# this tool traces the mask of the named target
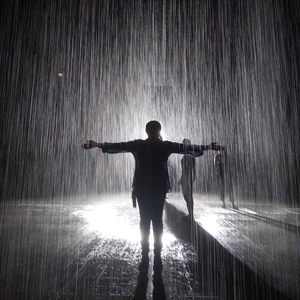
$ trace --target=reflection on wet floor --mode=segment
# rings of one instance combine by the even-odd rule
[[[212,264],[216,265],[218,270],[224,269],[225,274],[227,272],[222,265],[226,265],[232,270],[233,294],[235,294],[235,286],[239,287],[239,292],[247,291],[247,295],[252,292],[249,288],[253,283],[260,281],[261,288],[257,289],[257,283],[251,290],[265,293],[263,299],[299,299],[300,292],[298,283],[299,279],[300,250],[299,228],[297,222],[293,224],[286,224],[287,207],[283,205],[277,205],[272,208],[270,204],[252,203],[250,213],[245,212],[247,203],[238,203],[239,210],[221,208],[221,201],[216,197],[205,197],[201,195],[194,195],[195,203],[195,218],[199,231],[198,238],[194,241],[190,241],[202,252],[206,244],[208,248],[207,252],[216,251],[216,258],[212,257]],[[176,224],[175,220],[187,214],[186,206],[179,194],[171,194],[166,205],[171,224]],[[245,269],[252,279],[248,282],[242,282],[246,276],[244,272],[239,280],[241,269]],[[296,215],[299,209],[291,208],[288,215]],[[222,252],[227,259],[218,259]],[[266,218],[268,211],[274,213]],[[181,228],[177,228],[177,232],[181,232]],[[230,273],[225,276],[230,278]],[[197,247],[199,241],[201,245]],[[241,297],[245,299],[245,295]]]
[[[138,210],[131,207],[130,197],[126,196],[95,198],[75,203],[57,204],[14,202],[3,204],[0,227],[1,282],[0,299],[132,299],[138,283],[140,257]],[[214,294],[213,283],[204,279],[194,249],[189,243],[177,239],[165,225],[164,246],[162,254],[163,268],[161,275],[162,282],[156,278],[156,282],[163,283],[166,299],[218,299]],[[153,287],[153,256],[151,256],[148,276],[149,280],[146,291],[147,299],[152,299]]]
[[[81,209],[74,211],[73,215],[83,218],[88,224],[88,231],[97,233],[106,238],[111,238],[124,239],[130,242],[139,242],[140,240],[138,209],[134,209],[130,207],[129,203],[125,202],[108,202],[92,205],[85,205]],[[163,243],[167,246],[176,239],[175,236],[166,230],[163,236]],[[150,242],[153,246],[153,236],[151,231]]]

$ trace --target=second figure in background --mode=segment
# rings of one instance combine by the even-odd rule
[[[228,166],[227,150],[225,146],[223,146],[221,150],[217,152],[217,153],[214,158],[214,167],[215,165],[218,180],[218,184],[220,189],[220,193],[222,204],[222,208],[226,208],[225,199],[225,193],[227,192],[229,196],[229,199],[232,204],[232,208],[234,209],[238,209],[238,208],[234,203],[233,189],[232,184],[231,171]]]
[[[195,179],[195,157],[192,156],[188,154],[186,154],[182,157],[181,161],[181,165],[182,171],[180,181],[182,191],[184,199],[186,202],[189,215],[188,216],[189,221],[192,221],[194,218],[194,211],[193,190],[193,186]],[[186,145],[191,145],[191,140],[190,140],[186,138],[184,139],[183,139],[182,143]]]

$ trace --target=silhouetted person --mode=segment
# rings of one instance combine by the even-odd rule
[[[229,195],[229,198],[231,202],[234,209],[238,209],[237,208],[234,203],[234,199],[232,185],[232,181],[230,171],[228,168],[227,161],[227,152],[226,147],[223,147],[223,150],[218,151],[214,158],[214,164],[217,172],[217,176],[219,184],[222,204],[222,208],[226,208],[225,199],[225,193],[227,189],[227,191]]]
[[[115,143],[98,143],[94,141],[88,141],[81,146],[85,149],[90,149],[95,147],[102,148],[103,153],[118,153],[131,152],[135,158],[135,169],[133,183],[133,198],[137,197],[140,215],[141,244],[142,250],[142,263],[147,265],[149,262],[149,244],[150,224],[152,220],[154,240],[154,268],[158,270],[162,267],[161,258],[163,224],[162,220],[163,210],[166,194],[170,189],[170,185],[167,164],[168,158],[172,153],[185,154],[189,154],[196,157],[202,155],[204,150],[219,150],[220,146],[214,144],[209,146],[199,145],[189,145],[167,141],[163,141],[160,134],[161,128],[161,124],[156,121],[151,121],[146,124],[146,132],[149,137],[145,140],[136,140],[127,142]]]
[[[188,154],[186,154],[182,157],[181,161],[181,165],[182,171],[180,181],[181,186],[184,199],[186,202],[189,215],[189,219],[191,222],[194,218],[194,211],[193,190],[193,186],[195,179],[195,157],[192,156]],[[191,141],[188,139],[183,139],[182,143],[186,145],[191,145]]]

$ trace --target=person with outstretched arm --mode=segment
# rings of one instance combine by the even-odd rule
[[[189,145],[167,141],[163,141],[160,134],[161,130],[161,124],[157,121],[151,121],[146,124],[146,132],[149,137],[145,140],[135,140],[126,142],[114,143],[99,143],[91,140],[82,145],[83,149],[101,148],[103,152],[111,154],[128,152],[133,154],[135,159],[135,169],[133,181],[133,198],[137,198],[140,216],[140,222],[142,257],[142,264],[148,266],[149,262],[149,243],[150,225],[152,221],[154,240],[154,268],[162,268],[161,254],[162,244],[163,222],[162,223],[163,210],[166,194],[170,189],[170,184],[167,166],[168,157],[173,153],[182,154],[189,154],[195,157],[201,156],[205,150],[213,150],[217,151],[221,149],[219,145],[214,144],[208,145]]]
[[[194,219],[194,215],[193,210],[194,212],[193,190],[193,186],[195,179],[195,157],[192,156],[188,154],[184,154],[181,160],[181,176],[180,180],[181,188],[183,195],[184,199],[186,202],[189,215],[188,216],[189,221],[192,221]],[[186,138],[184,139],[183,139],[182,143],[187,145],[191,145],[191,140]]]

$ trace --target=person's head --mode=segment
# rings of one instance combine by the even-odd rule
[[[184,139],[183,139],[182,143],[187,145],[191,145],[191,140],[186,138]]]
[[[158,121],[152,120],[153,121],[149,121],[146,125],[146,127],[145,129],[147,134],[149,138],[156,139],[161,139],[161,134],[160,136],[161,129],[161,125]]]

